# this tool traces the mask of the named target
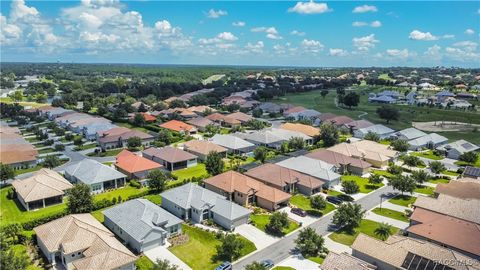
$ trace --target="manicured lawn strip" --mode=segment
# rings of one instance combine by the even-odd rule
[[[173,172],[172,171],[172,175],[176,176],[178,181],[179,180],[190,179],[193,177],[199,177],[208,175],[208,172],[206,171],[205,164],[201,163],[200,163],[195,166],[188,168],[177,170]]]
[[[38,138],[34,137],[30,138],[26,138],[27,141],[31,143],[35,142],[39,142],[40,140]]]
[[[97,144],[95,143],[91,143],[93,144],[86,144],[79,146],[77,146],[73,149],[76,151],[80,151],[90,149],[97,147]]]
[[[124,149],[115,149],[113,150],[108,150],[104,152],[101,152],[101,151],[97,153],[93,152],[92,153],[88,153],[87,156],[105,157],[108,156],[115,156],[123,150]]]
[[[413,196],[405,195],[398,195],[393,198],[387,201],[391,202],[390,203],[406,207],[408,207],[413,204],[416,200],[417,198]]]
[[[296,269],[291,267],[285,266],[277,266],[272,269],[273,270],[296,270]]]
[[[355,229],[354,233],[350,234],[344,231],[338,231],[333,233],[328,236],[332,240],[345,245],[351,246],[360,232],[372,237],[379,239],[381,239],[374,233],[375,229],[379,227],[380,223],[374,221],[363,219],[361,222],[359,227]],[[395,234],[400,230],[397,228],[392,226],[392,230],[393,234]]]
[[[52,148],[47,148],[39,150],[38,151],[39,154],[43,154],[55,152],[56,151]]]
[[[455,164],[459,166],[469,166],[480,167],[480,158],[477,158],[477,161],[474,163],[470,163],[462,161],[456,161]]]
[[[295,194],[297,195],[292,196],[289,202],[293,205],[306,211],[319,211],[317,210],[312,208],[311,205],[310,200],[309,198],[305,196],[300,194]],[[335,206],[332,204],[327,202],[327,204],[326,208],[320,211],[323,215],[327,214],[335,209]]]
[[[372,170],[371,172],[377,175],[378,175],[382,176],[386,178],[390,178],[394,176],[394,175],[386,171],[382,170]]]
[[[51,206],[33,211],[29,211],[23,210],[23,206],[16,200],[12,200],[7,198],[8,191],[12,189],[12,186],[1,188],[0,193],[0,225],[4,225],[12,223],[17,222],[21,223],[45,217],[54,215],[62,212],[67,208],[65,203],[60,204]]]
[[[189,237],[188,243],[178,246],[170,247],[169,250],[184,262],[195,270],[197,269],[201,270],[206,269],[213,269],[221,263],[219,262],[212,262],[211,258],[216,254],[216,246],[222,243],[216,238],[214,234],[194,227],[183,224],[182,229]],[[256,249],[253,243],[242,237],[239,238],[245,243],[245,247],[242,250],[242,256],[244,256]]]
[[[250,219],[255,227],[265,232],[266,230],[266,226],[269,222],[269,219],[270,215],[264,214],[257,215],[253,214],[254,215],[250,215]],[[290,221],[289,227],[283,230],[283,232],[285,235],[293,231],[299,227],[298,223],[292,220],[288,220]]]
[[[324,260],[324,258],[320,257],[308,257],[307,259],[319,264],[322,264]]]
[[[327,195],[332,196],[336,196],[341,195],[344,193],[331,189],[327,191]]]
[[[43,269],[39,267],[34,265],[30,259],[28,257],[27,250],[25,246],[20,244],[16,244],[18,245],[13,245],[10,249],[19,257],[27,257],[28,265],[26,269],[24,270],[40,270]]]
[[[160,195],[158,194],[150,194],[152,195],[147,195],[142,198],[144,198],[150,201],[155,204],[160,205],[161,205],[162,201],[162,199]]]
[[[116,198],[118,198],[118,196],[121,196],[123,201],[127,200],[129,196],[140,194],[144,192],[148,191],[148,188],[144,188],[138,189],[128,185],[124,187],[112,190],[112,191],[107,192],[98,194],[94,196],[94,200],[97,201],[104,199],[111,200],[115,197]]]
[[[92,212],[91,211],[92,216],[94,216],[99,222],[103,223],[104,221],[104,216],[102,212],[102,211],[106,209],[100,209]]]
[[[142,255],[135,263],[136,269],[139,270],[148,270],[153,269],[154,263],[146,256]]]
[[[419,152],[413,152],[412,155],[416,156],[430,159],[435,160],[440,160],[444,159],[444,157],[436,155],[432,150],[427,150],[429,151]]]
[[[372,210],[373,213],[390,218],[398,220],[405,222],[407,222],[409,221],[408,217],[406,217],[404,213],[397,211],[385,208],[376,208]]]
[[[415,192],[424,194],[429,195],[433,195],[434,193],[434,188],[429,186],[417,185],[417,188],[413,191]]]
[[[450,181],[450,180],[443,178],[440,178],[436,179],[431,179],[427,181],[430,183],[436,184],[443,183],[449,183]]]
[[[460,174],[454,171],[446,170],[441,172],[441,173],[445,175],[451,176],[455,176],[454,177],[461,175]]]
[[[41,165],[35,165],[37,166],[25,169],[15,170],[15,175],[18,175],[26,173],[33,172],[37,171],[43,168],[43,166]]]
[[[389,145],[392,143],[388,140],[380,140],[378,143],[385,145]]]
[[[133,126],[132,124],[128,123],[115,122],[112,124],[118,125],[116,126],[124,127],[140,131],[146,133],[148,133],[148,130],[144,128],[140,127]]]
[[[368,182],[368,178],[365,178],[353,175],[345,175],[341,177],[342,182],[343,181],[355,181],[358,185],[360,189],[359,190],[360,193],[368,193],[383,186],[384,185],[383,183],[377,184],[371,184]]]

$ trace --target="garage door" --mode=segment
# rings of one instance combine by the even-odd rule
[[[147,251],[151,249],[162,245],[162,243],[161,239],[157,239],[159,240],[148,242],[143,244],[143,252]]]

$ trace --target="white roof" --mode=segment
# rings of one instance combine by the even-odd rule
[[[329,181],[336,180],[342,176],[338,174],[334,171],[334,165],[327,163],[323,161],[311,158],[304,156],[299,156],[297,157],[293,157],[282,161],[277,163],[277,165],[294,170],[325,180]]]
[[[372,132],[381,135],[387,134],[395,132],[394,130],[383,125],[379,124],[360,129],[358,131],[364,134],[367,134],[368,132]]]
[[[310,140],[311,137],[299,132],[282,129],[274,128],[268,128],[270,129],[265,129],[257,131],[250,133],[236,133],[232,135],[244,139],[260,143],[267,144],[278,142],[288,141],[292,138],[298,137],[304,140]]]
[[[396,135],[398,136],[400,135],[406,137],[407,140],[411,140],[417,138],[427,135],[426,133],[415,128],[408,128],[397,132]]]
[[[211,142],[229,149],[233,149],[237,150],[238,149],[242,149],[250,147],[254,147],[254,144],[251,143],[245,140],[235,136],[231,135],[219,134],[215,134],[210,140]]]
[[[82,182],[89,185],[97,183],[101,183],[107,181],[127,177],[124,174],[114,169],[95,160],[89,159],[84,159],[84,160],[74,163],[69,166],[65,168],[65,172],[73,176]]]
[[[480,147],[479,147],[476,145],[465,140],[460,140],[440,146],[436,149],[444,151],[448,150],[453,149],[457,150],[458,152],[463,154],[464,153],[478,150]]]
[[[413,146],[421,146],[425,145],[429,143],[438,144],[438,143],[447,142],[448,140],[447,138],[438,134],[434,133],[431,133],[424,136],[409,141],[408,143]]]

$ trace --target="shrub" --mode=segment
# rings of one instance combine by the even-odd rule
[[[130,181],[129,185],[133,187],[138,189],[141,188],[141,184],[136,180],[130,180]]]

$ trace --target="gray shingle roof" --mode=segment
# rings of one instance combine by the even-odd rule
[[[240,138],[230,135],[215,134],[210,140],[212,142],[223,147],[231,149],[241,149],[245,148],[252,147],[255,145],[251,143]]]
[[[107,181],[127,177],[124,174],[110,167],[91,159],[85,159],[75,163],[65,168],[65,172],[72,175],[80,181],[84,183],[89,185],[97,183],[101,183]]]
[[[406,137],[407,140],[411,140],[417,138],[427,135],[426,133],[415,128],[408,128],[397,132],[396,135],[400,135]]]
[[[427,144],[431,142],[431,143],[436,144],[449,141],[448,140],[446,137],[445,137],[435,133],[431,133],[424,136],[409,141],[408,143],[413,146],[422,146]]]
[[[225,199],[223,199],[217,198],[214,207],[210,210],[217,215],[224,217],[229,220],[235,220],[250,214],[252,211]]]
[[[257,143],[268,144],[279,142],[287,141],[292,138],[297,137],[301,138],[304,140],[308,140],[312,138],[300,132],[298,132],[289,130],[273,128],[268,128],[270,129],[265,129],[248,133],[236,133],[232,135],[247,140],[257,142]]]
[[[437,148],[438,150],[447,151],[445,150],[455,149],[460,153],[464,153],[478,150],[479,148],[478,146],[465,140],[459,140],[454,142],[443,145]]]
[[[123,203],[103,211],[101,212],[124,231],[137,241],[142,242],[145,237],[153,230],[158,230],[165,233],[165,228],[182,223],[182,220],[160,207],[145,199],[135,199]]]
[[[370,131],[380,135],[392,133],[395,131],[383,125],[379,124],[360,129],[358,130],[364,134],[366,134]]]
[[[277,163],[277,165],[304,173],[318,178],[324,180],[328,181],[332,181],[337,179],[341,177],[339,174],[334,171],[334,165],[327,163],[323,161],[303,156],[293,157],[282,161]]]

